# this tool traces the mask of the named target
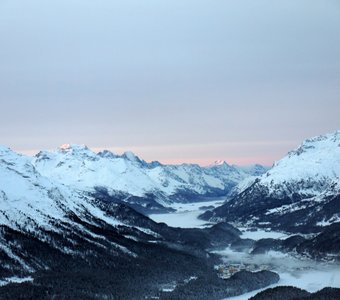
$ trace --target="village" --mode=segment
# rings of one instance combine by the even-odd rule
[[[264,270],[269,270],[271,266],[264,264],[259,265],[255,264],[233,263],[227,263],[229,264],[224,264],[216,265],[215,268],[219,277],[222,279],[227,279],[229,278],[236,273],[243,270],[246,271],[252,272],[256,272]]]

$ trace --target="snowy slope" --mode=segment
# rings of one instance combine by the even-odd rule
[[[275,226],[291,230],[295,227],[310,227],[310,231],[315,227],[328,225],[340,221],[340,138],[340,130],[336,132],[312,138],[305,141],[296,149],[290,152],[282,159],[274,164],[273,168],[254,181],[243,181],[244,187],[234,198],[224,205],[201,217],[205,219],[224,219],[242,222],[251,225],[261,225],[269,227]]]
[[[53,152],[39,152],[33,160],[33,163],[39,172],[45,176],[63,184],[77,188],[81,190],[89,190],[96,186],[103,187],[107,187],[113,190],[125,192],[135,195],[140,196],[148,191],[152,191],[156,189],[156,185],[146,174],[146,168],[140,168],[140,161],[130,154],[122,157],[118,157],[107,152],[97,154],[88,149],[86,146],[73,145],[68,147],[64,146]]]
[[[52,252],[56,250],[60,253],[55,256],[70,255],[83,256],[85,250],[93,246],[95,251],[103,248],[110,247],[110,252],[134,257],[136,255],[120,242],[123,237],[117,236],[115,239],[105,236],[107,228],[114,230],[130,230],[130,234],[157,235],[147,226],[140,226],[135,223],[131,224],[132,216],[128,219],[121,212],[121,206],[116,204],[106,205],[67,186],[52,181],[48,178],[41,175],[32,164],[30,158],[18,154],[5,147],[0,147],[0,254],[2,265],[0,269],[0,276],[27,273],[33,272],[44,267],[46,263],[43,254],[44,248],[37,254],[33,247],[42,247],[49,248]]]
[[[288,187],[293,184],[298,188],[293,191],[308,194],[315,196],[322,192],[334,182],[338,182],[340,177],[340,131],[305,140],[298,148],[288,153],[288,155],[276,163],[271,170],[261,177],[261,184],[267,186],[272,193],[277,193],[279,189],[288,188],[284,191],[288,194],[292,192]]]
[[[51,220],[60,220],[67,221],[67,215],[71,212],[78,214],[90,213],[113,225],[121,224],[110,218],[105,217],[104,213],[95,206],[85,197],[65,186],[53,182],[39,173],[31,163],[31,159],[13,152],[9,148],[1,147],[0,152],[0,224],[9,226],[16,229],[25,228],[27,231],[29,225],[31,229],[42,227],[52,229]]]
[[[263,166],[258,164],[254,164],[252,165],[244,166],[240,166],[234,165],[232,166],[240,170],[247,173],[250,175],[255,176],[259,176],[267,172],[267,171],[271,168],[267,166]]]

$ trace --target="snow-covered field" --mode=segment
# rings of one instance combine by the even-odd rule
[[[199,220],[197,217],[205,211],[198,208],[205,206],[212,206],[216,207],[222,204],[223,200],[219,199],[219,200],[184,204],[182,203],[176,203],[171,205],[172,208],[176,209],[176,212],[171,213],[159,214],[152,214],[148,216],[156,222],[163,222],[172,227],[191,228],[204,227],[210,224],[203,220]]]

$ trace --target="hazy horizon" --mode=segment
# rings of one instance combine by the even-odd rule
[[[256,164],[260,164],[264,166],[271,167],[274,162],[279,160],[285,156],[288,152],[297,148],[302,142],[293,146],[283,155],[277,159],[273,160],[272,164],[266,164],[266,160],[262,161],[252,161],[252,160],[240,162],[238,161],[233,161],[230,159],[219,158],[215,158],[215,160],[212,156],[210,161],[195,159],[191,157],[186,160],[178,161],[177,159],[173,160],[169,159],[157,159],[151,156],[155,150],[153,146],[145,147],[126,147],[128,148],[120,147],[90,147],[84,144],[77,144],[75,145],[85,146],[89,148],[93,152],[97,153],[104,150],[108,150],[116,154],[121,155],[127,152],[131,151],[140,158],[148,162],[157,161],[166,164],[174,164],[191,163],[198,164],[202,166],[207,166],[224,161],[231,165],[248,166]],[[33,156],[40,151],[54,151],[65,146],[70,146],[75,143],[68,143],[66,144],[62,144],[56,147],[52,148],[34,149],[29,150],[11,149],[28,156]],[[171,146],[173,147],[166,146],[166,150],[175,150],[179,151],[178,146]],[[257,142],[257,144],[261,146],[266,143]],[[240,147],[240,143],[236,143],[234,146]],[[227,145],[232,146],[234,143],[230,143]],[[189,147],[193,145],[185,145]],[[313,138],[312,136],[307,138]],[[283,145],[286,142],[282,142]],[[278,145],[282,145],[279,142]],[[270,144],[271,146],[274,144]]]
[[[85,144],[92,149],[109,149],[116,153],[132,151],[147,161],[156,160],[165,163],[196,163],[207,165],[217,160],[224,160],[231,164],[246,165],[258,163],[270,166],[300,144],[304,139],[340,129],[340,2],[333,0],[282,0],[274,2],[269,0],[163,1],[150,0],[143,2],[135,0],[119,1],[62,0],[56,1],[0,1],[0,102],[1,106],[0,131],[0,142],[16,151],[32,154],[42,149],[54,149],[65,143]]]

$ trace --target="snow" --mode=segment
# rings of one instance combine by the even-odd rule
[[[122,223],[113,218],[108,216],[89,199],[80,194],[72,188],[56,183],[41,175],[32,164],[30,158],[18,154],[7,148],[1,147],[0,152],[0,224],[4,224],[16,229],[37,230],[43,228],[54,230],[51,224],[51,220],[61,220],[69,222],[66,216],[71,211],[80,216],[85,214],[89,214],[113,226],[122,225]],[[76,150],[88,152],[87,146],[64,146],[64,151],[72,152]]]
[[[198,212],[189,211],[187,212],[178,212],[166,214],[153,214],[149,216],[152,219],[157,222],[161,222],[165,223],[169,226],[173,227],[190,228],[202,227],[206,226],[207,222],[202,220],[196,219],[199,214]]]
[[[239,194],[248,188],[253,184],[254,184],[256,179],[260,177],[254,176],[249,176],[242,180],[240,180],[236,186],[234,186],[228,195],[228,198],[231,199]]]
[[[105,212],[96,206],[86,201],[85,200],[82,204],[83,206],[86,210],[88,212],[93,216],[113,226],[124,225],[123,223],[113,218],[106,215]]]
[[[67,150],[71,148],[71,145],[69,144],[62,144],[59,148],[62,150]]]
[[[106,157],[102,157],[98,155],[86,148],[72,146],[72,151],[58,151],[50,153],[45,151],[44,155],[49,159],[41,159],[41,154],[33,159],[33,164],[41,174],[52,179],[57,182],[83,190],[92,191],[96,187],[105,187],[112,191],[119,191],[128,192],[133,195],[142,196],[147,191],[155,189],[153,181],[144,174],[142,169],[134,165],[134,161],[127,159]]]
[[[43,151],[33,158],[14,153],[8,148],[0,145],[0,223],[20,230],[37,230],[37,228],[47,228],[53,230],[51,223],[53,219],[71,222],[66,216],[66,211],[71,211],[80,216],[89,214],[113,226],[121,225],[121,222],[107,215],[87,198],[78,194],[77,190],[93,191],[96,186],[106,187],[111,194],[119,191],[138,196],[153,192],[166,196],[173,195],[180,191],[189,191],[204,194],[207,189],[216,188],[223,189],[231,183],[235,184],[239,183],[238,190],[248,188],[254,181],[256,177],[251,177],[245,171],[225,163],[204,168],[194,165],[185,164],[178,166],[155,165],[151,167],[132,153],[128,152],[122,155],[100,155],[93,152],[85,146],[67,144],[52,152]],[[289,184],[300,189],[299,192],[315,196],[308,201],[319,201],[318,195],[332,193],[336,189],[340,190],[340,131],[308,140],[277,163],[272,169],[260,177],[260,184],[267,187],[270,193],[276,192],[278,187],[287,193]],[[281,253],[270,252],[263,256],[249,256],[245,253],[233,252],[228,249],[219,253],[233,260],[255,260],[270,263],[281,276],[280,284],[288,284],[314,291],[326,286],[340,287],[340,271],[338,267],[321,265],[291,257]],[[215,201],[188,203],[175,203],[170,206],[176,209],[175,213],[153,214],[149,217],[157,222],[164,222],[170,226],[186,228],[208,226],[206,222],[197,218],[202,212],[199,208],[203,206],[220,206],[225,199],[216,199]],[[289,236],[280,232],[270,232],[262,230],[250,231],[242,227],[242,237],[257,240],[264,238],[275,238],[282,239]],[[0,240],[0,248],[25,268],[29,268],[15,253],[10,247]],[[269,210],[267,214],[302,208],[293,204]],[[340,215],[334,215],[328,220],[324,219],[317,224],[327,225],[340,219]],[[117,248],[132,255],[136,254],[117,244]],[[137,229],[157,237],[157,233],[141,228]],[[244,295],[233,299],[246,299]]]
[[[232,202],[234,211],[239,206],[245,206],[247,202],[259,197],[275,199],[263,214],[268,216],[267,220],[274,220],[278,216],[288,215],[300,211],[316,211],[320,209],[327,203],[333,200],[333,197],[340,194],[340,130],[336,132],[316,137],[305,141],[296,149],[290,152],[273,166],[269,171],[254,180],[250,177],[243,180],[232,190],[230,196],[240,195]],[[306,219],[316,222],[321,226],[325,226],[339,221],[339,216],[327,214],[325,218],[321,213],[319,218],[315,213],[306,214]],[[262,221],[258,219],[262,212],[257,212],[253,217],[248,220],[248,225],[253,224],[255,220]],[[279,199],[285,199],[284,204]],[[292,201],[286,201],[289,197]]]
[[[133,162],[135,161],[139,161],[140,160],[134,153],[130,151],[125,151],[127,152],[124,152],[122,156]]]
[[[162,165],[156,162],[149,164],[139,158],[133,152],[126,152],[119,156],[106,151],[101,152],[97,154],[83,145],[66,144],[51,152],[46,151],[42,151],[31,159],[32,163],[41,175],[45,176],[56,182],[69,186],[75,187],[80,190],[92,191],[97,187],[104,187],[111,193],[121,192],[132,195],[141,197],[148,193],[163,195],[159,198],[167,199],[167,196],[173,195],[182,191],[189,191],[203,195],[212,188],[223,190],[250,176],[248,173],[234,167],[229,166],[225,163],[219,166],[209,167],[202,167],[193,164],[171,165]]]
[[[203,194],[211,188],[223,189],[231,184],[235,184],[240,180],[246,178],[247,174],[240,172],[224,163],[220,166],[202,168],[197,165],[185,164],[178,166],[155,164],[148,164],[131,152],[126,152],[121,156],[106,152],[96,154],[84,145],[66,144],[52,152],[42,151],[32,158],[17,154],[6,147],[0,147],[0,174],[2,179],[0,183],[0,223],[16,228],[23,228],[34,231],[43,228],[57,231],[51,224],[51,220],[65,220],[67,209],[78,215],[86,213],[100,219],[113,226],[121,225],[122,223],[108,216],[84,197],[83,192],[92,192],[98,187],[106,188],[109,194],[115,195],[119,191],[128,195],[143,196],[148,193],[159,195],[157,201],[164,206],[170,203],[165,201],[169,196],[183,191]],[[174,226],[189,227],[205,226],[205,222],[196,218],[200,213],[194,204],[185,208],[177,207],[178,211],[174,214],[158,215],[153,216],[154,220]]]
[[[279,206],[281,207],[276,207],[272,209],[267,210],[266,215],[275,214],[283,214],[287,212],[293,212],[304,209],[306,208],[308,203],[305,204],[307,205],[303,205],[301,204],[305,201],[303,200],[298,203],[296,203],[285,205]],[[310,199],[308,199],[308,201],[309,203]]]
[[[255,231],[250,231],[245,228],[237,228],[242,231],[242,235],[240,237],[243,239],[249,239],[258,240],[267,238],[280,239],[285,239],[289,237],[290,236],[286,234],[281,232],[271,231],[264,230],[258,229]]]
[[[227,164],[226,161],[222,160],[217,160],[215,161],[214,162],[212,165],[209,166],[217,166],[225,164]]]
[[[25,262],[25,261],[15,254],[13,252],[7,244],[8,243],[1,238],[0,243],[0,249],[4,252],[5,252],[7,256],[11,258],[21,265],[21,267],[25,270],[29,272],[33,272],[33,269],[28,266]]]
[[[305,140],[298,148],[290,152],[282,159],[274,164],[273,168],[260,177],[260,184],[269,187],[270,193],[276,192],[281,185],[281,189],[288,184],[295,184],[294,192],[298,192],[313,195],[317,195],[324,190],[334,182],[340,182],[340,131],[328,134]],[[290,192],[288,187],[284,192]],[[298,187],[301,191],[296,191]]]
[[[222,204],[224,199],[221,198],[217,200],[183,204],[184,203],[175,203],[170,206],[177,211],[172,213],[158,214],[152,214],[148,216],[152,219],[157,222],[161,222],[165,223],[169,226],[173,227],[190,228],[197,228],[197,227],[201,228],[206,226],[211,225],[205,221],[197,218],[197,217],[204,212],[198,208],[205,206],[212,206],[216,207]]]
[[[0,280],[0,286],[3,286],[11,283],[15,283],[32,282],[33,280],[33,278],[29,276],[27,277],[20,277],[15,276],[11,277],[5,278],[2,280]]]
[[[39,226],[49,226],[50,215],[53,215],[53,218],[62,218],[64,213],[53,198],[53,184],[47,179],[40,176],[29,162],[28,158],[12,153],[6,156],[6,161],[3,156],[0,165],[0,210],[2,213],[0,216],[0,224],[10,225],[10,220],[15,220],[19,225],[22,224],[30,218],[34,220]],[[62,198],[62,192],[59,193]]]
[[[41,241],[45,241],[46,235],[42,234],[45,230],[57,232],[61,230],[55,225],[61,222],[70,224],[71,228],[77,228],[81,231],[97,239],[102,237],[94,234],[89,231],[82,228],[69,217],[73,213],[83,220],[91,223],[93,217],[102,221],[114,227],[120,225],[130,226],[110,216],[97,205],[92,199],[82,192],[79,192],[71,186],[67,186],[41,175],[32,164],[32,158],[17,154],[9,149],[4,147],[0,147],[0,225],[6,225],[13,229],[25,232],[34,232]],[[3,239],[0,232],[0,249],[25,270],[31,272],[35,271],[27,263],[16,254],[16,245],[9,243]],[[56,156],[65,151],[65,156],[82,155],[95,161],[97,154],[91,154],[90,150],[85,146],[81,146],[67,145],[58,150]],[[111,247],[136,258],[136,254],[125,247],[115,243],[111,243]],[[66,254],[79,255],[79,253],[69,248],[61,246],[55,245],[53,246]],[[40,153],[39,158],[43,160],[48,160],[45,153]],[[138,228],[139,230],[156,235],[156,234],[143,228]],[[102,246],[91,239],[86,239],[90,242]],[[91,160],[85,162],[90,164]],[[3,283],[7,283],[6,279]]]
[[[321,226],[327,226],[337,222],[340,222],[340,213],[336,213],[338,214],[335,214],[330,218],[328,220],[324,219],[316,224],[316,225]]]
[[[160,238],[161,236],[157,233],[147,228],[144,228],[136,226],[135,228],[136,228],[140,231],[144,233],[152,236],[156,238]]]
[[[252,164],[254,165],[249,165],[243,166],[231,165],[236,168],[253,176],[259,176],[263,174],[271,168],[267,166],[263,166],[258,164]]]

